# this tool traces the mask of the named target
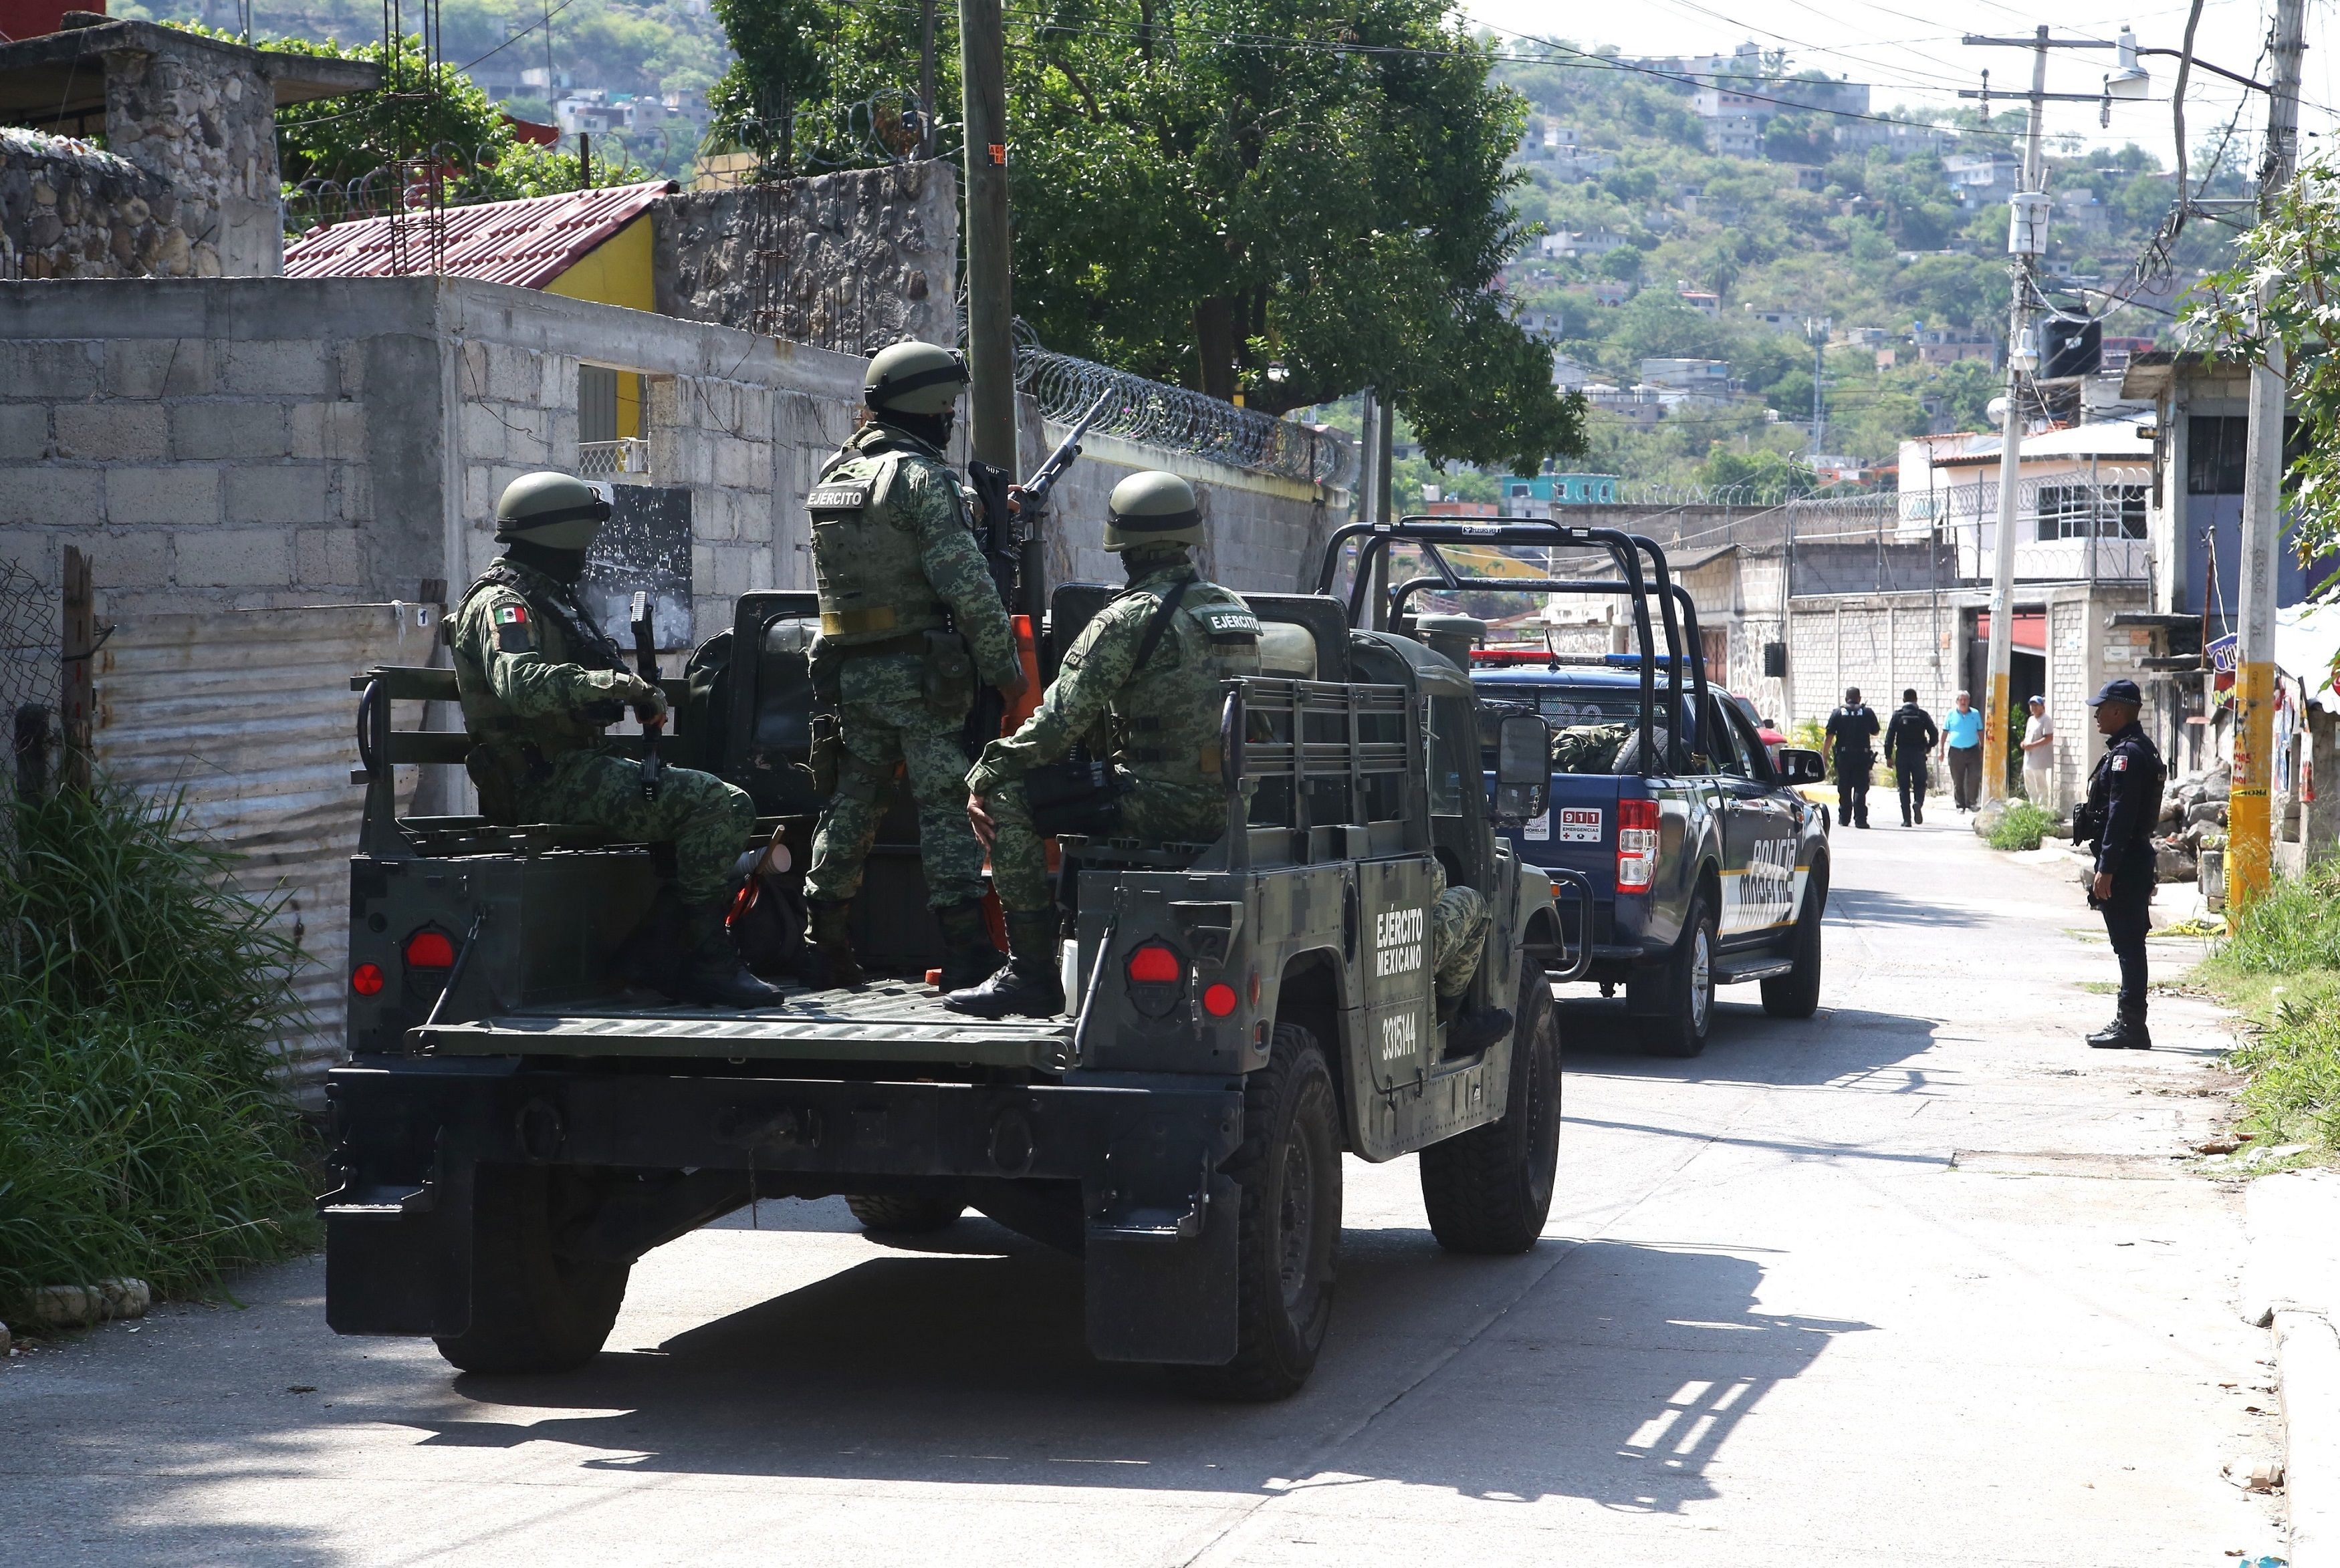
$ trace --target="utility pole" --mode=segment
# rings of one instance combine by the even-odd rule
[[[1824,349],[1829,322],[1826,319],[1807,318],[1805,324],[1808,340],[1813,349],[1811,431],[1810,444],[1810,460],[1816,462],[1822,450],[1824,360]]]
[[[2241,527],[2240,596],[2227,879],[2229,918],[2266,892],[2271,876],[2272,831],[2270,777],[2273,763],[2274,636],[2283,527],[2281,488],[2288,369],[2282,343],[2270,339],[2264,361],[2253,367],[2250,377],[2245,494]],[[2295,165],[2297,107],[2304,40],[2304,0],[2278,0],[2273,45],[2275,74],[2259,192],[2260,222],[2266,222]],[[2264,311],[2273,284],[2262,282],[2257,305]]]
[[[1017,471],[1010,232],[1009,229],[1003,24],[1000,0],[959,0],[960,9],[967,244],[967,348],[971,381],[970,456],[1013,473]]]

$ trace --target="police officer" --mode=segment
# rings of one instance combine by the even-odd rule
[[[668,704],[659,687],[634,675],[575,595],[589,547],[611,509],[586,483],[567,474],[538,471],[511,482],[498,503],[495,537],[507,549],[467,590],[455,611],[452,659],[467,731],[474,744],[465,762],[486,816],[496,823],[557,822],[600,827],[628,839],[672,845],[684,961],[678,974],[649,977],[685,1000],[743,1007],[768,1005],[780,993],[745,970],[726,924],[729,874],[754,824],[749,796],[709,773],[664,769],[654,798],[644,798],[641,764],[604,741],[603,731],[630,705],[645,721],[664,715]]]
[[[971,985],[993,973],[1002,960],[982,917],[982,855],[963,810],[967,760],[961,736],[979,678],[1012,697],[1026,686],[1006,611],[973,534],[969,494],[944,459],[957,402],[969,377],[961,356],[931,344],[907,340],[875,354],[864,373],[868,420],[825,467],[808,499],[822,630],[813,657],[816,684],[837,715],[836,787],[817,827],[806,886],[816,983],[858,986],[863,978],[850,943],[849,910],[898,764],[906,771],[917,810],[922,869],[947,947],[941,981],[946,991]]]
[[[1896,774],[1904,827],[1921,823],[1928,784],[1928,759],[1939,739],[1939,730],[1929,713],[1919,704],[1916,688],[1905,688],[1903,702],[1886,725],[1884,748]]]
[[[1075,831],[1165,843],[1214,843],[1225,833],[1228,805],[1220,769],[1221,681],[1258,672],[1259,622],[1238,594],[1202,579],[1188,553],[1204,537],[1197,498],[1187,480],[1167,472],[1140,472],[1120,481],[1110,498],[1103,547],[1121,555],[1128,583],[1075,638],[1037,709],[1013,735],[991,742],[964,780],[967,814],[991,850],[994,884],[1006,912],[1011,958],[987,983],[950,993],[947,1007],[984,1017],[1054,1016],[1065,1008],[1057,957],[1059,918],[1048,887],[1042,837],[1052,831]],[[1076,807],[1087,815],[1076,829],[1053,818],[1036,823],[1026,775],[1062,758],[1102,720],[1107,721],[1112,776],[1106,796]]]
[[[2151,1050],[2147,1023],[2147,935],[2157,864],[2149,835],[2160,814],[2166,769],[2157,749],[2138,720],[2143,695],[2135,682],[2118,678],[2108,681],[2091,701],[2098,732],[2108,737],[2107,748],[2091,774],[2087,802],[2075,814],[2075,835],[2092,841],[2096,853],[2088,902],[2101,912],[2121,971],[2117,1015],[2111,1025],[2087,1037],[2091,1048]]]
[[[1839,799],[1839,821],[1861,829],[1868,829],[1868,796],[1876,755],[1870,740],[1879,734],[1880,724],[1873,710],[1866,705],[1857,686],[1846,689],[1844,704],[1828,719],[1824,735],[1835,762]]]

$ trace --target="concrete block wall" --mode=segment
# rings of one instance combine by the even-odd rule
[[[1952,596],[1918,594],[1795,599],[1792,603],[1789,643],[1792,708],[1786,722],[1821,721],[1840,702],[1846,686],[1858,686],[1868,703],[1882,715],[1899,705],[1903,689],[1916,687],[1919,703],[1938,718],[1962,685],[1958,652],[1970,622]]]

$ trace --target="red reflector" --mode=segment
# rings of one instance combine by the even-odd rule
[[[362,996],[372,997],[382,992],[385,985],[385,977],[381,968],[370,962],[357,967],[352,973],[351,982],[352,991]]]
[[[1234,988],[1223,982],[1214,984],[1206,989],[1202,999],[1205,1010],[1214,1017],[1225,1017],[1233,1011],[1237,1004],[1237,995]]]
[[[444,969],[452,966],[455,954],[451,940],[443,932],[427,928],[412,934],[406,942],[403,955],[408,966],[424,969]]]
[[[1175,983],[1182,978],[1182,969],[1176,955],[1165,946],[1151,943],[1140,947],[1132,953],[1127,965],[1127,977],[1132,983]]]

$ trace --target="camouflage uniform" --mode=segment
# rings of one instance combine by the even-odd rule
[[[1101,720],[1108,720],[1109,751],[1120,787],[1120,835],[1159,843],[1212,843],[1224,835],[1227,807],[1220,758],[1221,681],[1258,673],[1258,621],[1237,594],[1201,579],[1183,545],[1148,545],[1128,551],[1129,586],[1093,619],[1064,656],[1058,675],[1036,711],[1014,735],[991,742],[965,782],[966,794],[985,797],[996,827],[992,854],[993,881],[1006,911],[1028,913],[1050,907],[1044,847],[1020,780],[1031,768],[1061,758]],[[1191,584],[1144,667],[1135,667],[1135,655],[1166,595],[1181,581]]]
[[[1459,997],[1472,984],[1481,962],[1492,919],[1492,908],[1484,893],[1471,887],[1448,887],[1443,866],[1433,862],[1433,902],[1430,915],[1435,992],[1443,1000]]]
[[[862,490],[866,505],[828,508],[812,504],[815,565],[819,580],[823,630],[814,660],[823,684],[831,682],[842,735],[837,789],[818,826],[805,889],[808,900],[839,903],[856,896],[897,763],[905,768],[917,808],[921,857],[931,904],[940,909],[982,898],[982,853],[965,814],[963,727],[974,698],[976,678],[993,685],[1013,683],[1018,667],[1008,618],[972,532],[967,495],[935,448],[879,418],[858,432],[824,470],[808,503]]]
[[[1582,774],[1596,774],[1611,773],[1619,752],[1634,732],[1634,726],[1621,723],[1570,725],[1555,732],[1552,746],[1552,762],[1555,772]]]
[[[601,828],[628,840],[675,845],[678,891],[693,904],[718,898],[753,825],[754,809],[747,794],[708,773],[667,767],[656,801],[642,798],[640,762],[606,743],[601,731],[648,691],[566,587],[544,573],[508,558],[498,562],[468,590],[456,612],[452,658],[467,730],[476,743],[466,761],[486,816],[500,823],[555,822]]]

